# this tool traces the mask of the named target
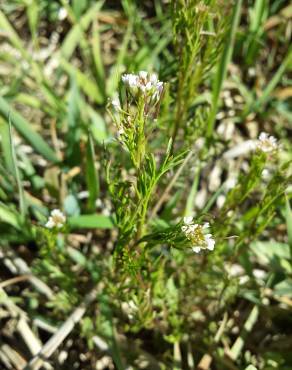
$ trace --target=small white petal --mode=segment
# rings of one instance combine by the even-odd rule
[[[192,247],[193,252],[198,253],[200,252],[201,248],[199,247]]]
[[[145,71],[140,71],[139,73],[139,77],[142,79],[147,79],[148,73]]]
[[[55,227],[55,223],[53,221],[51,217],[50,216],[46,224],[45,223],[45,227],[50,229]]]
[[[267,133],[263,132],[259,135],[259,140],[264,140],[268,138],[268,137]]]
[[[184,217],[183,222],[184,220],[184,224],[189,225],[193,223],[193,217],[191,216],[186,216],[188,217]]]
[[[57,217],[61,216],[62,218],[63,214],[59,209],[55,209],[51,211],[51,216],[53,217]]]
[[[152,84],[156,84],[156,82],[158,86],[159,81],[158,83],[158,78],[157,74],[153,73],[150,75],[150,81]]]

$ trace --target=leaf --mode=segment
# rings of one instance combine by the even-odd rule
[[[98,23],[96,20],[93,24],[92,37],[92,51],[95,68],[97,80],[100,86],[101,91],[104,97],[105,97],[106,94],[105,89],[105,73],[104,68],[101,51],[101,47],[99,31]]]
[[[79,165],[81,156],[80,145],[81,136],[82,132],[82,122],[80,114],[82,101],[76,81],[75,77],[76,76],[72,75],[70,81],[70,88],[68,96],[67,116],[68,124],[67,142],[66,155],[66,159],[68,163],[72,166]]]
[[[259,315],[259,308],[256,304],[250,312],[250,313],[247,319],[244,324],[243,328],[240,335],[238,336],[230,350],[230,357],[234,360],[235,360],[239,357],[243,350],[244,345],[248,338],[248,336],[251,332],[258,319]]]
[[[9,116],[9,138],[11,150],[11,156],[13,167],[13,174],[15,178],[17,184],[19,196],[19,206],[21,215],[24,219],[27,210],[26,203],[24,195],[24,191],[22,185],[20,174],[17,163],[17,161],[14,144],[13,141],[12,132],[11,121]]]
[[[93,214],[91,215],[83,215],[71,217],[68,222],[70,227],[74,229],[90,228],[110,229],[114,227],[114,225],[112,217],[107,216],[99,214]]]
[[[234,6],[233,11],[231,22],[231,26],[225,41],[224,45],[225,45],[221,56],[213,83],[213,87],[212,108],[209,117],[207,127],[207,135],[209,138],[212,134],[219,102],[220,92],[227,73],[227,69],[231,59],[233,51],[236,32],[239,23],[240,17],[240,13],[242,4],[242,0],[236,1]]]
[[[86,32],[90,24],[96,16],[98,12],[103,4],[103,0],[94,4],[82,17],[79,22],[74,25],[67,34],[62,45],[61,50],[61,56],[68,60],[72,55],[75,49],[80,42],[80,40],[84,39],[84,32]]]
[[[87,263],[87,259],[86,258],[81,252],[74,248],[70,247],[68,247],[67,250],[68,254],[72,259],[75,262],[79,265],[85,267]]]
[[[292,279],[290,278],[288,279],[286,279],[275,285],[273,289],[275,294],[281,296],[292,297]]]
[[[271,241],[263,242],[259,241],[255,241],[257,242],[252,243],[250,247],[253,252],[257,257],[260,263],[264,265],[278,263],[281,259],[285,259],[289,260],[290,258],[290,252],[288,244]]]
[[[88,141],[86,151],[86,178],[88,190],[89,191],[88,206],[89,210],[93,211],[95,208],[95,202],[99,195],[99,180],[97,170],[95,166],[95,157],[93,141],[90,132],[88,134]]]
[[[6,167],[11,174],[13,174],[14,168],[12,154],[12,149],[10,143],[9,126],[1,116],[0,119],[0,128],[1,144],[5,163]]]
[[[64,207],[65,213],[69,215],[70,216],[75,216],[80,214],[80,208],[77,200],[75,196],[71,194],[70,194],[65,198],[64,203]]]
[[[37,30],[39,22],[40,4],[37,0],[31,0],[27,5],[27,10],[26,8],[30,31],[32,36],[33,40],[36,40],[37,34]]]
[[[0,203],[0,221],[9,224],[14,227],[20,230],[22,229],[19,217],[17,214],[12,211],[7,207],[4,204]]]
[[[57,162],[59,161],[55,153],[51,148],[38,133],[33,130],[31,126],[24,117],[23,117],[8,104],[5,99],[0,96],[0,113],[4,118],[8,119],[9,116],[12,124],[16,129],[33,148],[46,159],[52,162]]]
[[[292,49],[291,46],[287,54],[282,63],[274,74],[272,79],[270,80],[265,89],[264,89],[260,98],[255,101],[250,110],[252,111],[254,110],[256,111],[269,100],[269,98],[282,77],[287,68],[291,65],[292,59]]]
[[[77,82],[79,86],[83,91],[91,100],[97,102],[95,103],[102,104],[104,101],[104,99],[102,91],[92,79],[77,68],[68,62],[63,58],[59,61],[61,65],[68,74],[76,77]]]
[[[119,49],[119,51],[116,64],[111,68],[111,72],[109,77],[107,81],[107,95],[110,96],[115,92],[119,84],[120,78],[120,76],[123,71],[123,65],[125,57],[126,57],[128,45],[132,36],[133,30],[133,26],[132,22],[129,22],[128,25],[123,41]]]
[[[90,128],[92,136],[94,140],[101,144],[105,143],[104,142],[108,137],[108,135],[106,131],[106,125],[104,120],[102,116],[93,109],[92,108],[92,107],[87,104],[85,109],[88,114],[90,119],[91,119]]]

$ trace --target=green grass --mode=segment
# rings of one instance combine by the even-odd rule
[[[290,369],[292,365],[290,350],[292,297],[291,260],[292,237],[291,222],[291,73],[290,21],[291,6],[282,1],[224,2],[214,0],[142,1],[50,0],[3,0],[0,6],[0,310],[0,369],[38,369],[47,361],[47,368],[92,370],[96,368],[123,369]],[[137,73],[141,70],[157,73],[165,89],[155,99],[132,90],[120,81],[123,73]],[[197,225],[210,224],[209,231],[215,241],[215,250],[192,251],[204,236],[198,227],[190,234],[184,231],[184,217],[191,215]],[[255,142],[262,131],[277,138],[278,150],[269,153],[248,149],[248,143]],[[45,226],[53,209],[63,210],[67,221],[59,228],[50,229]],[[114,110],[110,100],[119,97],[122,109]],[[25,316],[25,324],[18,320]],[[35,343],[34,350],[27,343]]]

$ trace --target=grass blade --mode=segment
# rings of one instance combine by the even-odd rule
[[[263,105],[267,102],[271,94],[279,82],[287,68],[291,68],[292,64],[292,48],[290,48],[285,58],[280,66],[266,87],[263,91],[263,92],[259,99],[258,98],[251,108],[250,111],[256,111]]]
[[[79,229],[86,228],[84,229],[91,228],[110,229],[114,227],[112,217],[106,216],[99,214],[93,214],[91,215],[84,215],[76,216],[69,218],[69,226],[73,229]]]
[[[11,118],[9,115],[8,125],[9,123],[9,139],[11,151],[11,157],[13,168],[13,173],[17,184],[19,196],[19,206],[21,215],[23,220],[26,214],[26,205],[23,188],[21,182],[19,170],[17,164],[17,160],[13,140],[12,131]]]
[[[97,102],[95,103],[102,104],[104,101],[104,97],[102,91],[98,85],[88,76],[86,75],[77,68],[75,67],[64,59],[62,57],[61,61],[61,65],[68,74],[76,77],[77,82],[79,86],[83,91],[91,100]]]
[[[10,225],[16,228],[17,229],[21,230],[22,227],[21,226],[20,220],[17,214],[13,212],[3,204],[1,202],[0,204],[0,221],[1,221]]]
[[[40,154],[46,159],[52,162],[57,162],[59,161],[55,153],[51,148],[38,133],[33,130],[28,122],[16,111],[8,104],[4,98],[0,96],[0,113],[6,120],[9,116],[12,124],[16,129],[31,146]]]
[[[10,143],[9,130],[9,126],[1,116],[0,119],[0,133],[3,155],[6,167],[11,174],[13,174],[14,167],[13,164],[12,151]]]
[[[95,165],[95,157],[93,141],[90,132],[88,134],[88,140],[86,154],[86,174],[87,186],[89,191],[88,208],[92,212],[95,208],[95,204],[97,197],[98,199],[99,191],[99,180],[97,172]]]
[[[225,44],[221,58],[219,61],[217,71],[213,83],[213,87],[212,108],[209,117],[207,127],[207,136],[211,137],[213,132],[215,120],[219,103],[220,92],[227,73],[228,64],[230,63],[233,51],[236,32],[239,22],[242,3],[242,0],[238,0],[234,6],[233,11],[231,22],[231,26],[227,36]]]
[[[230,357],[234,360],[238,359],[238,358],[242,351],[244,346],[244,344],[248,336],[251,332],[258,319],[259,313],[259,307],[255,305],[251,311],[245,323],[242,331],[240,335],[236,340],[233,345],[230,352]]]
[[[88,29],[92,21],[93,21],[104,2],[98,2],[91,7],[82,17],[79,22],[74,25],[68,33],[62,45],[61,49],[61,53],[62,57],[68,60],[72,55],[77,46],[81,40],[86,40],[84,34]]]

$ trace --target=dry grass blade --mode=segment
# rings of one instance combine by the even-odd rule
[[[93,302],[96,298],[97,293],[99,289],[94,287],[85,298],[83,302],[78,306],[68,318],[59,329],[47,342],[39,352],[36,356],[34,356],[24,368],[26,370],[38,370],[43,365],[44,361],[48,359],[63,342],[66,337],[70,334],[74,327],[81,319],[85,313],[87,308],[89,304]]]

